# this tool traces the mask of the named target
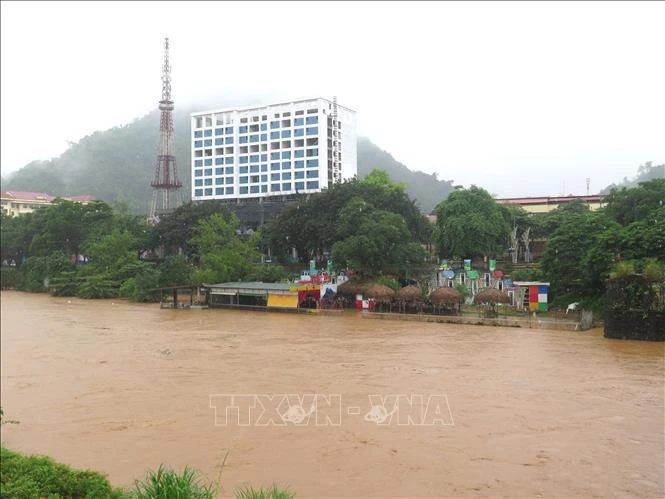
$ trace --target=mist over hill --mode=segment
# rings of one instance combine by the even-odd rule
[[[152,193],[150,183],[153,178],[159,137],[160,112],[156,110],[128,124],[91,134],[74,143],[59,157],[44,161],[34,161],[2,179],[2,190],[18,190],[44,192],[57,196],[90,194],[109,203],[124,202],[136,213],[148,213]],[[358,174],[361,179],[375,168],[384,169],[395,182],[403,182],[410,197],[415,199],[423,212],[429,212],[452,191],[452,182],[437,179],[436,174],[431,175],[411,170],[366,138],[360,137],[357,142]],[[216,105],[190,105],[174,110],[176,162],[178,176],[183,184],[183,201],[191,198],[191,168],[190,113],[196,110],[238,106],[246,103],[216,101]]]

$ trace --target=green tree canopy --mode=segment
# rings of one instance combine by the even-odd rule
[[[505,250],[511,227],[510,221],[511,215],[508,208],[498,204],[486,190],[472,185],[470,188],[457,190],[449,195],[447,199],[438,205],[434,210],[437,217],[435,240],[441,256],[451,258],[500,255]]]

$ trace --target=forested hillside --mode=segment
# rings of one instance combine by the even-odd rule
[[[117,201],[126,202],[134,213],[144,213],[148,211],[151,195],[150,182],[154,174],[155,159],[159,137],[159,112],[156,110],[129,124],[87,136],[74,144],[59,157],[51,160],[32,162],[2,181],[2,190],[18,190],[44,192],[58,196],[89,194],[109,203]],[[358,138],[358,174],[362,179],[374,168],[385,170],[394,181],[405,183],[408,195],[415,199],[422,211],[429,212],[452,191],[452,182],[438,180],[435,176],[411,170],[366,138]],[[189,113],[193,110],[176,108],[174,115],[176,162],[179,177],[183,183],[183,200],[190,200],[190,130]],[[206,108],[225,107],[225,102]]]

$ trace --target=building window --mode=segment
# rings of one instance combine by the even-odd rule
[[[197,148],[203,147],[203,141],[199,140],[197,140],[197,142],[196,140],[194,144],[196,149]]]
[[[306,119],[306,124],[310,125],[313,124],[318,124],[318,116],[308,116]]]
[[[261,123],[260,127],[260,131],[267,131],[267,123]]]
[[[248,131],[248,127],[246,126],[243,126],[239,127],[239,133],[242,134],[246,134]]]
[[[283,183],[282,186],[282,190],[285,191],[290,191],[291,189],[291,183]]]
[[[202,177],[203,175],[203,171],[201,170],[195,170],[194,175],[196,177]]]
[[[280,190],[280,185],[278,184],[271,184],[271,192],[279,192]]]
[[[307,188],[308,190],[313,189],[318,189],[319,187],[319,182],[317,181],[310,181],[308,182],[307,183]]]
[[[250,173],[258,173],[259,171],[259,165],[251,165],[250,168]]]
[[[212,135],[212,130],[210,129],[206,130],[204,130],[204,137],[211,137]]]
[[[255,186],[251,186],[250,189],[250,193],[259,193],[259,186],[257,185]]]
[[[290,138],[291,136],[291,131],[289,130],[283,130],[281,134],[281,137],[284,138]]]
[[[197,187],[201,187],[203,184],[203,180],[201,179],[195,179],[195,186]]]
[[[278,121],[271,121],[270,126],[271,129],[274,129],[279,128],[280,124],[280,122]]]
[[[281,122],[282,127],[290,127],[291,125],[291,120],[289,119],[285,120],[282,120],[282,124]]]
[[[234,172],[234,168],[232,167],[226,167],[225,170],[225,174],[228,175],[232,175]],[[227,159],[227,164],[228,162],[228,157]]]
[[[304,136],[304,129],[300,128],[294,130],[294,135],[295,137],[299,137]]]
[[[199,159],[200,160],[195,160],[195,167],[202,167],[203,165],[203,161]]]
[[[271,168],[270,167],[271,171],[278,170],[280,169],[280,164],[278,163],[272,163],[270,164]]]
[[[303,126],[304,124],[304,119],[302,118],[295,118],[294,121],[294,126]]]
[[[300,149],[295,151],[295,156],[296,158],[300,158],[304,157],[304,150]]]
[[[226,177],[226,184],[233,184],[234,182],[234,181],[233,177]]]
[[[295,182],[295,189],[298,190],[304,190],[304,182]]]
[[[205,159],[204,162],[204,166],[212,166],[212,158],[208,159]]]
[[[226,127],[225,129],[225,133],[226,135],[233,134],[233,127]]]
[[[225,190],[226,195],[230,195],[234,194],[234,187],[226,187]]]
[[[291,180],[291,173],[289,172],[284,172],[286,173],[282,173],[282,180]]]
[[[282,154],[282,159],[291,159],[291,152],[289,151],[283,151]]]
[[[216,188],[215,191],[215,195],[223,195],[223,190],[225,189],[221,188]]]
[[[215,184],[218,185],[223,185],[224,183],[224,178],[222,177],[219,177],[215,178]]]
[[[306,134],[309,135],[317,135],[318,133],[318,127],[308,127],[306,130]]]
[[[240,156],[239,159],[239,163],[242,164],[247,164],[248,162],[248,157],[246,156]]]
[[[247,143],[248,141],[248,137],[246,136],[240,136],[239,139],[239,143],[242,144]]]
[[[258,183],[260,179],[260,176],[258,175],[252,175],[250,178],[250,182],[253,183]]]
[[[273,181],[279,181],[280,179],[280,174],[278,173],[272,173],[270,178],[272,182]]]
[[[280,133],[277,131],[273,131],[275,132],[271,132],[270,135],[271,140],[275,139],[279,139],[280,137]]]
[[[261,177],[260,181],[263,182],[267,182],[268,180],[268,175],[261,175]]]
[[[310,159],[312,160],[307,160],[306,165],[308,168],[317,167],[318,167],[319,164],[318,159]]]
[[[201,189],[195,189],[195,194],[193,195],[198,196],[202,196],[203,194],[203,190]]]
[[[250,158],[250,163],[255,163],[259,161],[259,155],[251,155]]]
[[[204,176],[212,176],[212,168],[208,168],[204,170]]]
[[[201,138],[202,136],[202,132],[201,130],[197,130],[196,132],[195,130],[194,137],[197,138]]]
[[[283,170],[292,168],[291,167],[291,162],[289,161],[284,161],[286,162],[282,162],[282,168]]]
[[[216,128],[215,131],[215,135],[218,136],[223,135],[223,128]]]
[[[260,140],[263,141],[267,141],[268,139],[267,140],[267,135],[266,133],[262,133],[260,136]]]
[[[216,147],[218,145],[223,145],[223,138],[219,137],[221,138],[217,138],[215,139],[215,143]]]
[[[227,156],[225,160],[225,164],[229,165],[230,164],[234,164],[234,157],[232,156]]]
[[[242,166],[240,167],[239,168],[239,174],[247,174],[248,172],[248,167],[246,166]]]
[[[215,175],[223,175],[224,172],[224,168],[220,167],[221,168],[215,168]]]
[[[251,135],[250,138],[250,143],[254,143],[259,141],[259,136],[257,135]]]
[[[305,172],[303,171],[296,171],[294,174],[294,178],[297,179],[304,179],[304,176]]]
[[[272,152],[270,156],[271,156],[271,160],[279,160],[280,158],[280,153],[278,152]]]
[[[256,125],[251,125],[249,129],[250,132],[258,132],[259,130],[259,126],[258,124]],[[258,116],[257,119],[258,121]]]
[[[266,154],[261,154],[261,157],[260,161],[264,162],[268,160],[268,155]]]
[[[233,144],[233,138],[232,136],[229,136],[225,137],[225,144]]]
[[[319,156],[318,155],[318,148],[314,148],[312,149],[308,149],[307,152],[307,157]]]
[[[222,165],[223,163],[223,158],[221,157],[216,157],[215,160],[215,165]]]
[[[262,185],[261,188],[261,193],[267,193],[268,191],[268,186],[266,185]]]
[[[295,162],[295,167],[296,169],[300,168],[304,168],[304,161],[300,160],[296,161]]]
[[[205,196],[212,196],[213,189],[211,188],[205,188],[204,193]]]
[[[262,164],[260,165],[261,167],[261,172],[267,172],[267,164]]]
[[[248,177],[246,176],[243,176],[239,177],[239,183],[242,184],[247,184],[248,182]]]
[[[319,177],[319,173],[318,170],[308,170],[306,175],[308,179],[309,178],[317,178]]]
[[[239,188],[239,194],[247,194],[248,192],[248,187],[246,186],[242,186],[240,187]]]
[[[212,186],[212,178],[208,178],[204,179],[204,185],[207,186]]]

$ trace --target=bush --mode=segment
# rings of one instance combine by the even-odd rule
[[[160,465],[156,472],[148,471],[146,478],[142,481],[136,480],[134,489],[131,493],[131,497],[138,499],[171,499],[176,498],[199,499],[211,499],[216,496],[216,491],[212,484],[203,484],[198,472],[187,467],[179,474],[173,470]]]
[[[247,487],[241,488],[236,491],[236,499],[291,499],[295,497],[295,494],[287,490],[280,490],[274,484],[273,487],[269,489],[262,489],[256,490],[251,487]]]
[[[120,286],[118,282],[109,280],[105,275],[98,275],[94,276],[87,276],[82,278],[78,290],[78,294],[80,298],[88,299],[111,298],[119,296],[119,288]]]
[[[2,472],[0,476],[0,498],[25,498],[52,497],[97,499],[102,498],[124,498],[122,491],[113,488],[104,475],[93,471],[85,470],[75,470],[66,465],[57,463],[47,456],[25,456],[2,447],[0,460],[2,468]]]
[[[0,289],[17,289],[20,285],[21,280],[22,276],[20,271],[15,267],[0,267]]]

